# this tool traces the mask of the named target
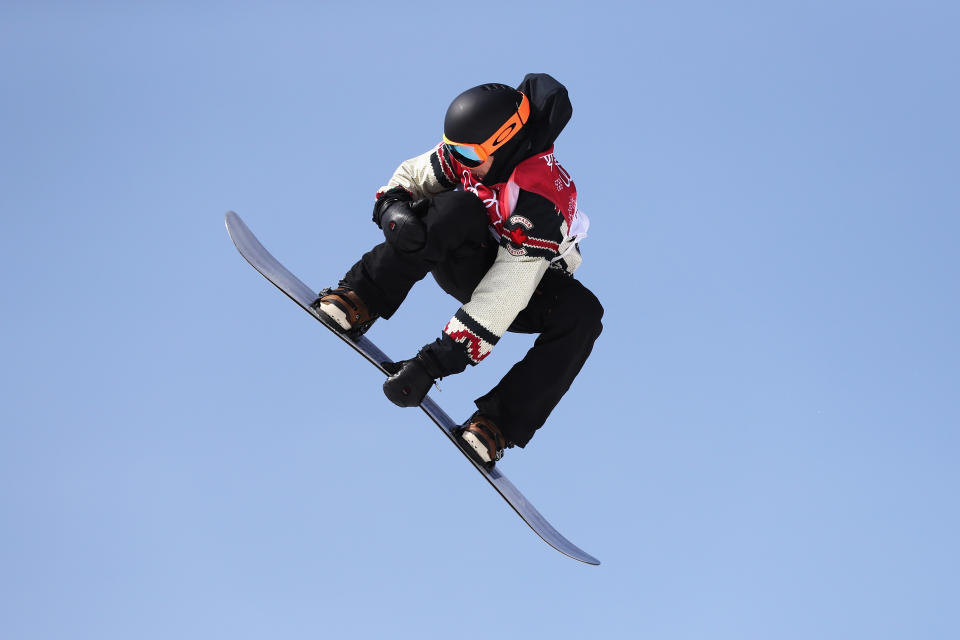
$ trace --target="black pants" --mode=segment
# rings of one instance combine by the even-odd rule
[[[602,329],[603,308],[593,293],[572,277],[556,269],[549,269],[543,277],[529,303],[509,328],[509,332],[539,334],[533,346],[491,391],[476,400],[477,409],[496,423],[508,440],[522,448],[543,424],[570,386],[582,367]],[[427,229],[427,244],[417,252],[403,253],[384,241],[364,255],[344,277],[344,284],[352,288],[372,310],[387,319],[397,310],[414,284],[431,272],[441,288],[462,303],[468,302],[473,291],[495,260],[498,247],[489,232],[486,211],[479,199],[470,192],[453,191],[435,197],[424,219]]]

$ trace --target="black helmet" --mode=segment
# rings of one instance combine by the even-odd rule
[[[522,92],[503,84],[489,83],[472,88],[462,93],[453,100],[446,113],[444,125],[444,141],[457,159],[468,165],[478,165],[517,134],[530,117],[530,102]]]

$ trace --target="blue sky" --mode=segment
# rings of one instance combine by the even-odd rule
[[[960,236],[957,7],[947,2],[613,3],[421,3],[132,3],[5,2],[0,10],[3,99],[0,103],[0,255],[4,256],[0,438],[0,636],[11,638],[583,638],[950,638],[958,635],[958,360],[957,241]],[[482,81],[518,83],[526,72],[549,72],[569,87],[575,113],[555,152],[574,178],[592,225],[579,276],[605,303],[605,331],[574,388],[526,451],[511,450],[501,467],[562,533],[604,562],[594,569],[560,556],[531,533],[418,411],[397,409],[381,396],[379,375],[245,265],[223,230],[223,212],[236,209],[278,259],[316,289],[331,284],[379,235],[369,219],[373,194],[399,163],[435,144],[451,97]],[[401,359],[437,336],[457,305],[428,280],[416,287],[402,311],[370,333],[385,352]],[[482,365],[444,382],[435,400],[460,419],[532,342],[508,335]]]

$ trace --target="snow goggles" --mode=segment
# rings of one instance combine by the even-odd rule
[[[465,166],[474,167],[481,165],[499,148],[511,140],[529,119],[530,111],[530,105],[527,96],[521,93],[522,99],[514,114],[483,143],[467,143],[452,141],[444,134],[443,142],[452,155]]]

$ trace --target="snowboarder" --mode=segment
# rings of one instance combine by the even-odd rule
[[[415,283],[431,272],[439,286],[462,304],[435,341],[424,346],[413,358],[393,364],[383,388],[390,401],[405,408],[419,405],[436,379],[459,373],[485,359],[505,331],[539,334],[532,348],[491,391],[476,400],[477,410],[458,434],[475,459],[489,466],[502,457],[505,448],[526,445],[545,421],[580,371],[601,331],[603,309],[596,296],[571,275],[581,262],[579,243],[586,235],[588,220],[578,208],[575,184],[553,155],[553,144],[573,113],[565,87],[547,74],[528,74],[517,89],[501,84],[483,84],[456,96],[445,114],[443,142],[424,154],[403,162],[377,194],[372,218],[386,237],[348,271],[336,288],[323,290],[312,306],[331,317],[347,334],[362,335],[378,317],[391,318]]]

